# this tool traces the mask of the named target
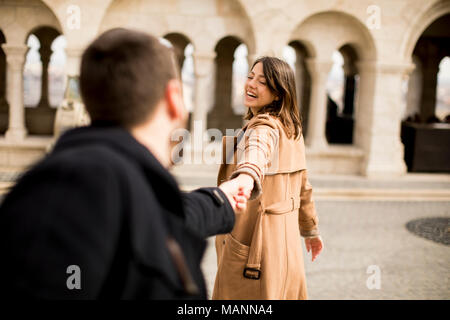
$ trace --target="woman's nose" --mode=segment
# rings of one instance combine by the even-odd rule
[[[255,79],[249,79],[247,85],[250,89],[255,89]]]

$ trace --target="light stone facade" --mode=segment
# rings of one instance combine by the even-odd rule
[[[41,27],[51,27],[66,37],[66,76],[78,76],[81,53],[86,46],[101,32],[116,27],[139,29],[160,37],[170,34],[183,35],[194,47],[195,100],[191,121],[202,120],[205,128],[215,83],[211,73],[215,68],[216,45],[227,36],[247,45],[249,64],[260,55],[282,56],[283,48],[293,42],[300,44],[306,54],[304,62],[310,78],[307,148],[308,166],[312,172],[323,173],[359,174],[367,176],[397,176],[406,172],[400,133],[403,105],[401,85],[414,69],[412,56],[416,43],[426,28],[436,20],[450,12],[450,1],[442,0],[266,0],[0,0],[0,29],[6,39],[2,47],[6,57],[6,88],[9,107],[9,124],[5,135],[0,136],[0,167],[26,167],[44,154],[54,138],[28,134],[25,120],[22,71],[27,50],[26,41],[29,34]],[[347,45],[357,57],[355,63],[359,76],[359,86],[355,99],[353,143],[349,145],[328,144],[325,136],[326,110],[326,80],[332,65],[332,52]]]

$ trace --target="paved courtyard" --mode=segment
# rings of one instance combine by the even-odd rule
[[[303,243],[309,299],[450,299],[450,246],[442,243],[449,243],[450,225],[444,226],[443,236],[447,240],[440,243],[415,235],[407,229],[406,224],[417,226],[415,220],[425,218],[450,218],[450,198],[446,193],[440,200],[412,201],[410,197],[402,200],[390,201],[348,198],[334,199],[327,196],[316,200],[320,228],[325,247],[318,259],[312,263],[310,254],[306,255],[306,251]],[[326,187],[333,188],[338,191],[342,188],[371,191],[384,190],[388,193],[401,189],[419,194],[424,190],[429,194],[447,192],[450,188],[450,175],[441,176],[433,175],[424,177],[412,175],[400,179],[382,182],[355,177],[350,178],[337,177],[311,178],[316,191]],[[214,239],[210,238],[203,264],[210,297],[217,267],[214,243]],[[212,169],[202,175],[197,173],[188,175],[179,179],[184,189],[215,185],[215,173]],[[379,271],[380,289],[368,289],[366,282],[376,276],[373,270]],[[16,174],[5,175],[0,173],[0,182],[9,183],[17,178]]]
[[[450,299],[450,246],[434,242],[411,233],[405,226],[408,222],[419,218],[450,217],[450,202],[387,201],[334,201],[322,200],[317,202],[317,208],[320,221],[320,226],[325,248],[317,260],[312,263],[310,253],[305,259],[305,264],[309,299]],[[216,258],[213,239],[211,238],[207,253],[203,263],[209,292],[212,290],[216,269]],[[380,289],[369,289],[366,284],[369,277],[375,277],[374,269],[379,269]],[[448,238],[449,224],[446,231]],[[304,257],[306,251],[303,243]]]

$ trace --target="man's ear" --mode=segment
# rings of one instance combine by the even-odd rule
[[[182,89],[182,85],[180,81],[175,79],[170,79],[166,86],[165,96],[167,104],[168,112],[171,119],[175,121],[179,120],[183,120],[186,116],[186,110],[184,106],[183,96]]]

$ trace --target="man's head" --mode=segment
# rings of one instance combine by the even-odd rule
[[[174,58],[173,50],[165,46],[156,38],[145,33],[119,28],[105,32],[101,35],[87,48],[82,57],[80,77],[80,87],[83,100],[93,123],[101,123],[119,126],[129,129],[142,125],[151,118],[163,101],[169,103],[169,119],[171,108],[178,109],[183,108],[181,98],[173,95],[181,95],[181,85],[179,79],[179,73]],[[174,117],[181,117],[179,109]],[[179,122],[178,118],[174,120]]]

